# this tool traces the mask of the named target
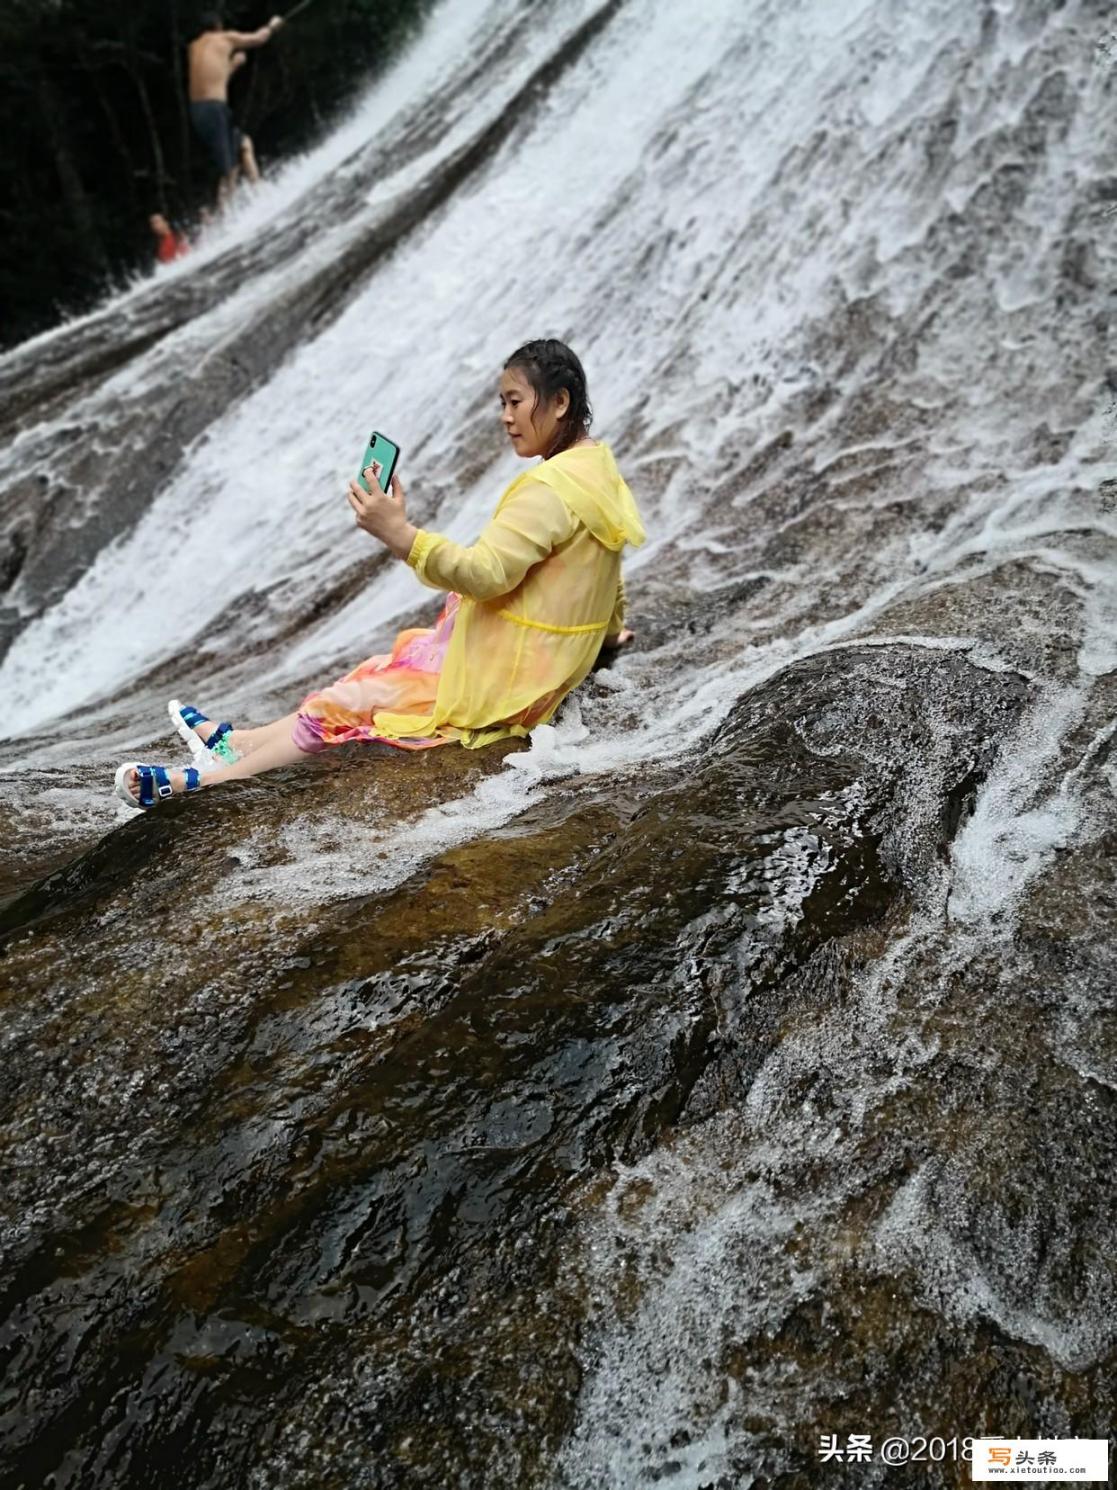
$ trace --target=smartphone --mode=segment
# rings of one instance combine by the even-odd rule
[[[400,453],[399,445],[375,430],[370,436],[368,445],[362,458],[358,475],[359,484],[367,493],[369,489],[363,474],[367,467],[373,466],[377,481],[384,491],[388,491],[392,477],[396,469]]]

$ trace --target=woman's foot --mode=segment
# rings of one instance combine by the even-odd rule
[[[174,768],[128,761],[117,769],[114,779],[114,791],[127,805],[146,810],[174,796],[197,790],[201,783],[200,773],[196,767]]]

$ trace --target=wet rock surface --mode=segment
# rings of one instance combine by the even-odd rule
[[[1115,1392],[1113,822],[1117,688],[1112,371],[1114,77],[1097,48],[1098,6],[871,6],[838,26],[825,6],[711,4],[703,28],[676,5],[530,10],[495,0],[465,47],[438,26],[396,106],[359,105],[360,128],[221,250],[2,360],[1,563],[10,649],[0,663],[10,737],[0,748],[2,1487],[528,1486],[557,1490],[968,1484],[964,1441],[977,1433],[1106,1436]],[[625,563],[638,645],[584,686],[548,750],[360,751],[132,816],[108,794],[117,761],[180,759],[166,737],[168,696],[260,724],[433,616],[434,600],[355,537],[339,492],[371,415],[405,443],[411,518],[468,540],[512,474],[492,412],[494,371],[520,336],[517,311],[576,342],[652,541]],[[929,1440],[915,1463],[820,1462],[820,1435]]]
[[[344,758],[337,767],[208,794],[130,823],[9,907],[5,919],[5,1428],[5,1483],[317,1484],[582,1483],[571,1411],[588,1374],[582,1332],[605,1310],[631,1320],[687,1261],[686,1250],[624,1258],[624,1237],[658,1201],[644,1162],[682,1163],[696,1133],[732,1132],[720,1179],[697,1189],[690,1231],[734,1193],[784,1218],[778,1246],[760,1259],[745,1236],[723,1236],[706,1287],[731,1274],[787,1306],[758,1325],[740,1299],[724,1303],[708,1345],[736,1390],[737,1469],[789,1487],[810,1471],[818,1433],[908,1422],[926,1430],[1101,1433],[1115,1295],[1106,1239],[1115,1218],[1098,1182],[1112,1163],[1112,1043],[1089,1075],[1052,1047],[1060,1003],[1042,995],[1048,944],[1016,947],[1012,972],[989,957],[960,962],[937,985],[903,980],[885,998],[866,975],[929,904],[947,846],[1030,689],[1017,675],[983,675],[962,659],[897,647],[852,649],[798,665],[742,702],[705,752],[682,771],[555,787],[506,830],[447,853],[390,893],[325,902],[222,900],[222,886],[263,820],[272,844],[326,815],[344,815],[352,831],[428,797],[439,777],[504,770],[497,752]],[[1113,968],[1080,945],[1073,985],[1104,1005]],[[618,1251],[588,1277],[572,1238],[596,1225]],[[649,1476],[678,1450],[654,1438],[626,1449]],[[943,932],[925,928],[928,960]]]

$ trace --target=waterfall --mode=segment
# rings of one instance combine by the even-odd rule
[[[183,1484],[398,1484],[735,1487],[813,1471],[819,1431],[1100,1435],[1117,1300],[1108,1247],[1115,1069],[1109,1027],[1117,600],[1112,315],[1117,77],[1101,8],[1085,0],[605,0],[550,7],[448,0],[395,67],[316,150],[278,171],[191,255],[1,358],[2,804],[13,847],[4,883],[26,892],[8,962],[30,994],[11,1029],[19,1050],[60,1053],[63,1027],[96,1031],[109,978],[116,1034],[80,1090],[120,1143],[150,1153],[121,1096],[133,1078],[167,1193],[137,1159],[91,1159],[89,1214],[74,1167],[46,1143],[76,1099],[61,1074],[19,1108],[27,1184],[57,1164],[44,1201],[13,1221],[28,1380],[82,1336],[75,1321],[119,1268],[147,1313],[102,1327],[141,1413],[217,1435]],[[520,468],[497,427],[501,363],[524,339],[568,339],[585,362],[595,417],[639,503],[650,539],[624,563],[637,646],[570,700],[554,734],[502,759],[360,762],[139,823],[108,791],[115,761],[167,758],[164,700],[171,693],[246,724],[274,718],[435,611],[411,574],[356,531],[343,492],[373,426],[397,439],[412,521],[469,542]],[[115,1398],[113,1444],[71,1403],[62,1461],[49,1445],[66,1403],[30,1409],[15,1388],[16,1465],[49,1468],[59,1484],[131,1484],[145,1450]],[[148,1097],[142,1060],[158,1061],[143,999],[201,958],[173,1018],[217,1045],[186,1057],[188,1097]],[[151,874],[176,896],[145,983],[130,984]],[[33,937],[88,947],[89,966],[48,974]],[[284,1398],[280,1423],[249,1402],[252,1371]],[[52,1265],[53,1205],[77,1282]],[[119,890],[112,843],[138,865]]]

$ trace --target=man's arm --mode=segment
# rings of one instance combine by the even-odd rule
[[[262,47],[282,25],[282,19],[275,15],[266,25],[252,33],[244,33],[236,31],[226,31],[224,35],[234,50]]]

